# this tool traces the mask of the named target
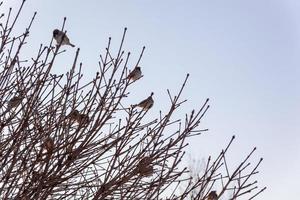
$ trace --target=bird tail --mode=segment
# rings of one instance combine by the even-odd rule
[[[75,47],[75,45],[71,43],[68,44],[72,47]]]

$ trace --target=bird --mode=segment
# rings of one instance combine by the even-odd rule
[[[22,101],[24,97],[20,95],[21,96],[15,96],[11,99],[8,101],[7,110],[9,110],[18,106]]]
[[[76,110],[73,110],[69,113],[67,117],[71,120],[74,121],[79,121],[80,115],[79,111],[75,109]]]
[[[142,77],[142,73],[141,68],[142,67],[136,66],[129,74],[127,77],[127,79],[135,81],[141,78]]]
[[[207,200],[217,200],[218,196],[216,192],[217,191],[211,191],[208,195]]]
[[[134,106],[136,106],[140,107],[144,110],[148,110],[153,106],[154,102],[153,98],[152,97],[154,94],[152,91],[150,96],[139,103]]]
[[[71,45],[69,46],[75,47],[75,45],[71,43],[70,42],[70,41],[68,37],[64,32],[57,29],[56,28],[53,32],[53,37],[56,41],[58,46],[59,45]]]
[[[88,115],[86,114],[80,114],[78,110],[74,109],[76,110],[71,111],[67,117],[71,120],[73,121],[77,121],[77,123],[88,124],[90,121],[90,119]]]

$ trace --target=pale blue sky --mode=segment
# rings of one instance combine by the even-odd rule
[[[187,72],[192,75],[184,94],[190,101],[180,110],[182,114],[200,106],[208,96],[211,100],[211,108],[203,123],[210,131],[196,141],[191,141],[190,152],[200,159],[210,154],[216,155],[234,134],[238,137],[230,153],[233,164],[243,158],[255,145],[259,148],[255,158],[264,157],[264,161],[261,167],[261,173],[258,178],[260,186],[266,185],[269,189],[257,199],[279,200],[289,198],[297,199],[300,195],[299,185],[300,171],[300,104],[300,13],[300,0],[251,0],[246,1],[234,0],[179,0],[149,1],[134,0],[126,1],[108,0],[104,1],[94,0],[85,1],[65,0],[28,0],[19,25],[24,26],[33,12],[38,11],[37,19],[34,24],[29,42],[31,46],[28,50],[37,49],[40,43],[48,44],[53,28],[60,27],[64,16],[68,18],[66,28],[71,39],[81,50],[80,58],[84,65],[87,76],[93,74],[99,54],[105,47],[108,37],[112,36],[114,44],[119,42],[124,26],[129,27],[125,48],[133,52],[133,57],[137,57],[143,45],[147,48],[141,64],[145,77],[134,88],[134,99],[138,100],[147,96],[151,91],[155,92],[155,106],[152,113],[162,109],[168,100],[165,89],[169,88],[174,91],[178,89]],[[69,49],[64,58],[69,65],[76,49]],[[54,66],[58,73],[66,72],[65,66]],[[33,55],[35,52],[28,51],[24,54]],[[8,0],[11,4],[17,0]]]

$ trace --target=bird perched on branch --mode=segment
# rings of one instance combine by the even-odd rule
[[[127,79],[135,81],[141,78],[142,76],[142,72],[140,67],[138,66],[136,66],[129,74],[127,77]]]
[[[74,109],[76,110],[73,110],[69,113],[67,117],[71,120],[74,121],[78,121],[79,117],[80,119],[80,114],[78,110]]]
[[[73,121],[77,121],[77,123],[80,123],[85,124],[89,123],[90,120],[88,115],[86,114],[80,114],[78,110],[74,110],[72,111],[71,111],[67,117],[71,120]]]
[[[75,45],[71,43],[70,42],[69,38],[68,37],[64,32],[57,29],[56,28],[53,32],[53,37],[56,41],[58,46],[59,45],[69,45],[73,47],[75,47]]]
[[[148,110],[153,106],[154,102],[153,98],[151,97],[155,94],[152,92],[150,96],[139,103],[135,105],[134,104],[134,108],[136,106],[140,107],[144,110]]]
[[[15,96],[11,99],[8,101],[7,110],[9,110],[18,106],[22,101],[24,97],[21,95],[17,96]]]
[[[154,170],[153,166],[152,165],[152,159],[150,157],[146,156],[147,157],[143,157],[137,165],[136,172],[137,172],[142,176],[149,176],[153,174]]]
[[[208,200],[217,200],[218,196],[216,192],[217,191],[212,191],[208,194],[207,199]]]

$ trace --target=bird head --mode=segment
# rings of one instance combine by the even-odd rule
[[[53,37],[56,37],[59,33],[60,31],[57,29],[56,28],[53,32]]]
[[[218,196],[216,191],[211,191],[208,196],[208,200],[213,200]]]
[[[79,111],[75,109],[76,110],[72,110],[69,114],[68,116],[72,118],[75,118],[79,116],[80,115]]]
[[[137,65],[136,70],[141,71],[141,67],[138,66]]]
[[[71,112],[75,115],[79,115],[79,111],[75,109],[76,110],[74,110]]]

